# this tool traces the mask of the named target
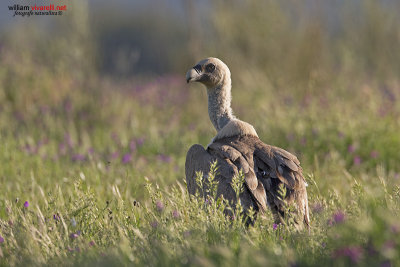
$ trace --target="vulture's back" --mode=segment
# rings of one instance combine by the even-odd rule
[[[252,207],[257,211],[264,211],[269,206],[275,217],[276,222],[280,222],[285,214],[286,204],[294,204],[296,207],[296,211],[303,219],[303,221],[308,227],[309,223],[309,217],[306,185],[298,159],[290,153],[282,149],[264,144],[258,137],[247,135],[241,136],[228,137],[214,141],[206,150],[200,145],[193,145],[188,151],[185,165],[188,190],[190,194],[195,194],[197,189],[196,180],[196,172],[201,171],[206,179],[210,169],[210,164],[216,160],[218,163],[218,169],[216,179],[219,182],[217,194],[232,202],[235,201],[236,196],[231,186],[232,179],[242,168],[245,181],[245,190],[240,196],[241,202],[245,210]],[[286,190],[286,194],[282,197],[282,185]]]

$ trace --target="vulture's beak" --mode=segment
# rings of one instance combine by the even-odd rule
[[[196,66],[192,68],[186,73],[186,79],[187,83],[197,81],[200,79],[201,75],[201,68],[198,67],[200,66]]]

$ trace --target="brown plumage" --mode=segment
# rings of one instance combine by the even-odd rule
[[[258,137],[256,132],[252,126],[234,117],[230,107],[231,97],[230,93],[231,89],[230,71],[223,62],[215,58],[208,58],[201,61],[186,74],[187,82],[198,81],[206,85],[208,96],[208,109],[210,118],[218,133],[206,149],[197,144],[192,146],[187,153],[185,171],[188,190],[190,194],[195,194],[198,189],[195,179],[196,172],[200,171],[204,174],[203,179],[207,179],[211,163],[217,160],[218,168],[216,179],[218,183],[217,196],[223,195],[225,199],[233,203],[237,197],[231,186],[232,178],[242,170],[244,175],[245,190],[240,196],[240,201],[246,211],[251,207],[258,212],[263,212],[269,207],[273,213],[276,222],[282,222],[288,204],[294,204],[296,208],[295,212],[301,217],[301,221],[309,226],[309,217],[306,184],[298,159],[290,153],[280,148],[264,144]],[[286,194],[282,197],[282,187],[286,188]]]

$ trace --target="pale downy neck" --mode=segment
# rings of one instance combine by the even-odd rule
[[[214,88],[207,88],[208,100],[208,111],[210,119],[212,123],[218,132],[227,124],[231,121],[235,119],[235,118],[232,112],[231,105],[231,81],[230,77],[225,77],[222,83]]]

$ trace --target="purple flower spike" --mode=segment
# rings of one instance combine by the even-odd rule
[[[159,212],[162,212],[164,209],[164,205],[161,201],[157,201],[156,203],[156,207]]]
[[[349,145],[348,148],[348,152],[353,153],[355,150],[355,146],[353,145]]]
[[[81,154],[75,154],[71,157],[72,161],[78,162],[79,161],[83,161],[87,158],[83,155]]]
[[[175,210],[172,212],[172,214],[175,219],[179,219],[180,218],[180,214],[179,211]]]
[[[0,245],[2,242],[3,244],[5,240],[1,235],[0,237]]]
[[[144,138],[138,138],[136,141],[136,143],[138,146],[142,146],[144,144],[145,140]]]
[[[110,156],[112,160],[119,158],[119,153],[120,152],[116,151],[114,152],[110,155]]]
[[[30,207],[29,206],[29,202],[27,201],[25,201],[24,206],[26,208]]]
[[[131,154],[128,153],[124,155],[122,159],[122,163],[125,164],[129,163],[130,162],[132,158]]]
[[[78,234],[74,233],[72,233],[71,235],[70,233],[70,238],[73,239],[74,239],[78,238]]]
[[[378,151],[374,150],[373,151],[372,150],[370,154],[371,158],[377,158],[379,155]]]
[[[274,223],[273,226],[273,230],[276,230],[278,227],[278,225]]]
[[[161,154],[160,153],[157,157],[159,161],[161,161],[165,163],[167,163],[171,162],[171,157],[167,155]]]
[[[158,226],[158,222],[156,221],[151,222],[150,224],[153,228],[157,228]]]
[[[334,222],[338,224],[339,223],[341,223],[345,221],[345,214],[341,211],[337,211],[334,215],[333,213],[333,218]]]
[[[363,252],[361,248],[360,247],[351,246],[347,247],[338,249],[335,251],[334,252],[332,256],[335,258],[343,257],[347,257],[350,258],[352,262],[356,263],[360,261],[363,255]]]
[[[362,161],[360,157],[361,156],[355,156],[353,160],[354,165],[358,166],[359,165],[360,165]]]

